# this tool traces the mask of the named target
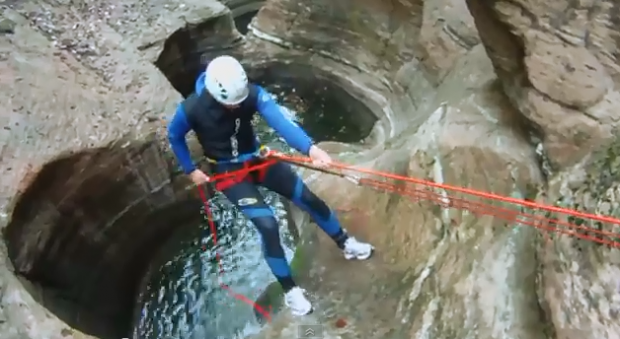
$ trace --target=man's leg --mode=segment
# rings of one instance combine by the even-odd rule
[[[242,181],[222,190],[222,192],[232,203],[236,205],[249,220],[255,225],[262,237],[264,255],[268,265],[282,287],[287,297],[287,304],[293,313],[300,315],[309,314],[312,310],[312,306],[303,295],[303,291],[296,287],[290,267],[287,261],[280,241],[279,226],[271,208],[265,202],[262,196],[255,185],[251,182],[247,181]]]
[[[285,197],[290,200],[303,210],[307,212],[325,233],[332,238],[338,247],[342,249],[346,258],[364,260],[371,256],[374,248],[369,244],[358,241],[354,238],[348,236],[341,226],[335,214],[327,205],[323,200],[318,197],[307,187],[303,181],[292,169],[288,164],[280,162],[269,167],[266,171],[262,183],[265,187]]]

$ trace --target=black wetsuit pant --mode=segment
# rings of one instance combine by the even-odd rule
[[[216,189],[222,192],[255,225],[262,237],[264,256],[269,267],[286,292],[295,286],[290,267],[285,257],[279,233],[279,226],[271,207],[265,203],[264,199],[258,189],[259,185],[277,193],[291,201],[303,210],[307,212],[326,234],[330,236],[341,249],[347,237],[333,211],[303,183],[302,179],[285,163],[279,162],[267,167],[216,182]],[[258,164],[262,160],[254,160],[245,163],[229,164],[215,164],[212,172],[219,173],[230,172]]]

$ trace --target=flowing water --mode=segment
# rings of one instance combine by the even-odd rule
[[[233,297],[219,286],[220,281],[230,286],[234,292],[255,300],[274,279],[262,257],[260,238],[255,228],[219,193],[209,201],[218,230],[218,247],[214,247],[207,221],[195,227],[179,227],[180,231],[167,242],[151,269],[144,288],[140,293],[139,316],[134,328],[134,339],[169,339],[242,338],[259,330],[260,326],[255,317],[253,307]],[[349,130],[349,126],[356,126],[347,118],[354,115],[345,108],[332,105],[322,94],[314,100],[305,102],[294,94],[294,89],[268,86],[269,90],[277,95],[286,106],[292,108],[288,113],[319,140],[361,140],[360,130],[356,128]],[[274,193],[263,190],[265,198],[273,208],[279,220],[282,238],[287,258],[291,259],[294,252],[294,243],[287,224],[286,211],[280,197]],[[291,152],[275,132],[257,120],[257,129],[262,140],[273,148]],[[215,252],[220,252],[224,273],[219,278]]]
[[[262,260],[261,247],[258,233],[222,195],[218,194],[210,202],[218,232],[218,250],[220,254],[224,273],[218,278],[218,270],[213,243],[208,224],[205,222],[197,227],[198,232],[190,230],[180,233],[170,241],[164,252],[173,255],[158,270],[154,271],[144,293],[141,318],[136,327],[138,338],[229,338],[242,337],[257,330],[259,325],[255,319],[252,307],[246,303],[236,299],[218,285],[220,281],[230,286],[234,292],[255,300],[261,292],[273,279],[266,265]],[[276,194],[265,192],[266,199],[274,209],[279,218],[286,255],[290,259],[293,253],[292,239],[287,229],[284,207]]]

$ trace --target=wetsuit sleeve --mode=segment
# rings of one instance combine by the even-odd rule
[[[187,119],[183,105],[179,105],[174,115],[167,128],[168,138],[172,150],[180,165],[185,173],[188,174],[195,170],[196,168],[191,158],[190,152],[186,140],[186,136],[191,128]]]
[[[259,86],[256,86],[258,90],[257,93],[257,111],[265,120],[270,127],[271,127],[292,147],[303,154],[307,155],[313,143],[311,139],[303,129],[288,118],[282,111],[280,107],[266,90]]]

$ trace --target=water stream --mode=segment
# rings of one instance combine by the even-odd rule
[[[216,250],[220,253],[225,272],[220,278],[236,292],[254,301],[274,279],[263,260],[259,235],[256,229],[219,193],[209,201],[218,230],[218,248],[214,248],[207,220],[200,225],[178,226],[179,230],[167,243],[153,263],[144,288],[140,293],[140,313],[134,327],[134,339],[170,339],[241,338],[259,331],[261,325],[256,321],[253,308],[246,303],[235,299],[219,286],[215,256]],[[291,117],[302,124],[310,134],[319,140],[359,141],[364,137],[352,121],[353,113],[326,98],[325,93],[319,93],[311,100],[302,100],[292,87],[267,86],[290,111]],[[277,194],[263,190],[266,199],[278,216],[283,243],[287,257],[290,261],[294,252],[294,242],[287,223],[286,211],[281,199]],[[277,135],[261,121],[257,120],[257,128],[261,140],[270,146],[288,152],[292,152]]]

